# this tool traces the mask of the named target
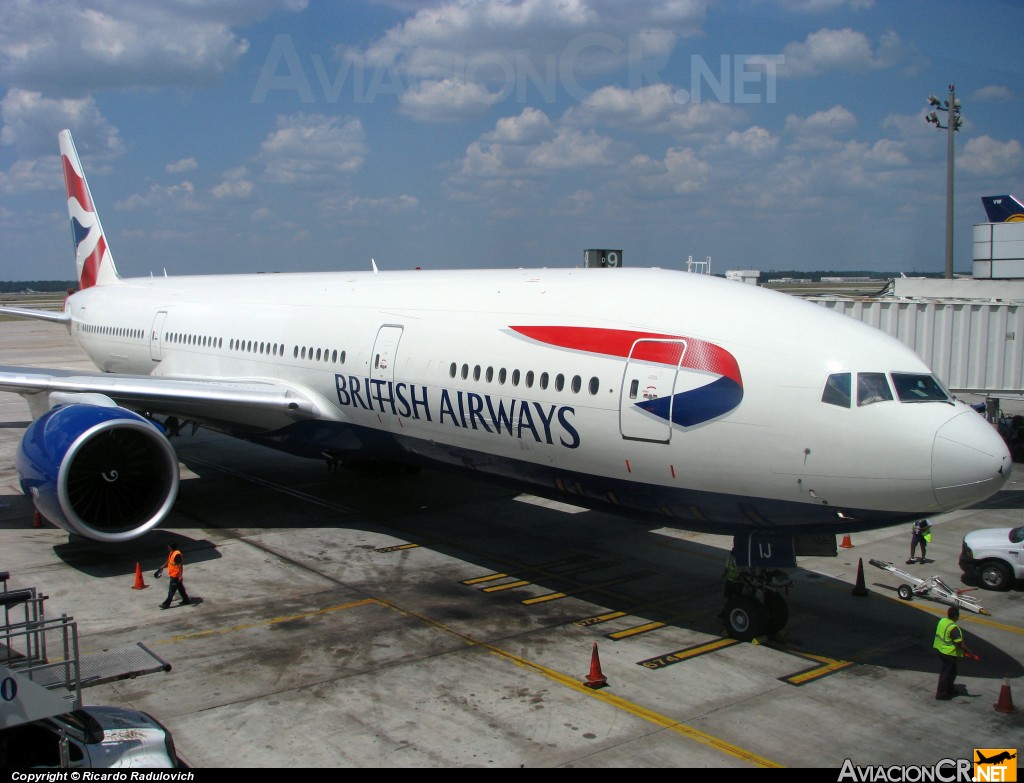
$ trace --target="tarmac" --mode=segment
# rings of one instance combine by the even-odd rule
[[[30,417],[23,399],[0,393],[0,569],[11,572],[9,588],[36,587],[47,595],[47,616],[66,612],[77,622],[81,654],[88,655],[139,641],[169,663],[170,670],[85,688],[84,703],[129,706],[149,712],[172,731],[181,762],[191,768],[751,768],[933,767],[946,759],[973,759],[975,748],[1019,750],[1024,728],[1024,583],[1002,593],[974,590],[991,617],[962,611],[960,624],[978,660],[963,660],[957,682],[966,692],[951,701],[935,701],[939,661],[932,647],[933,629],[948,605],[927,598],[898,599],[899,578],[868,563],[874,558],[966,590],[957,563],[963,535],[973,529],[1024,525],[1024,467],[1018,465],[1005,491],[977,507],[935,517],[927,563],[908,566],[910,524],[844,536],[836,557],[802,557],[790,574],[789,625],[779,637],[744,644],[725,637],[716,616],[722,606],[722,571],[731,538],[648,525],[524,496],[484,483],[437,473],[368,472],[296,458],[199,429],[174,438],[183,471],[178,503],[159,532],[115,550],[76,540],[48,523],[35,528],[31,503],[20,491],[13,457]],[[0,322],[0,364],[92,369],[61,326],[40,322]],[[169,535],[177,539],[185,556],[185,584],[196,605],[160,610],[168,579],[154,579]],[[146,587],[134,590],[139,567]]]

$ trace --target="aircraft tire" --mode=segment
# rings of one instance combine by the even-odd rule
[[[749,595],[741,595],[731,600],[727,606],[725,613],[725,621],[729,636],[740,641],[750,641],[754,638],[765,634],[768,618],[768,611],[764,605],[754,597]]]
[[[764,605],[767,614],[766,625],[766,633],[771,634],[777,633],[785,627],[788,621],[788,606],[784,598],[777,592],[770,590],[765,590],[764,595]]]

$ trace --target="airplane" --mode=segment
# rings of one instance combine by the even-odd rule
[[[170,513],[179,489],[179,464],[172,442],[188,423],[297,455],[334,462],[385,460],[478,476],[542,497],[682,529],[733,535],[739,564],[760,576],[726,613],[731,630],[749,635],[785,622],[786,611],[777,596],[778,565],[792,565],[811,540],[844,534],[925,518],[983,501],[1002,487],[1012,470],[1009,451],[992,424],[950,394],[914,351],[876,328],[793,296],[709,275],[657,268],[570,268],[442,270],[348,271],[123,278],[118,272],[69,130],[58,134],[80,286],[57,312],[1,307],[0,312],[62,323],[99,372],[0,367],[0,390],[22,394],[33,414],[15,459],[22,488],[41,515],[74,535],[115,545],[151,533]]]
[[[1015,222],[1024,222],[1024,204],[1013,195],[1002,195],[1000,196],[985,196],[981,197],[988,219],[990,223]]]
[[[990,758],[986,758],[981,752],[980,750],[976,750],[977,759],[976,763],[981,764],[998,764],[1004,761],[1016,758],[1017,753],[1011,753],[1008,751],[1003,751]]]

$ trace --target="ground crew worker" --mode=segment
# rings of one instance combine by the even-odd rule
[[[924,563],[926,559],[926,553],[927,545],[931,540],[931,527],[928,519],[922,519],[915,522],[912,529],[912,534],[910,548],[910,557],[906,562],[907,564],[920,563]],[[920,546],[921,554],[921,558],[915,558],[915,553],[918,546]]]
[[[936,628],[933,645],[941,657],[941,666],[935,699],[940,700],[949,700],[957,695],[955,688],[955,680],[957,676],[957,660],[964,656],[963,634],[956,623],[959,617],[959,609],[952,605],[947,611],[947,617],[940,619]]]
[[[180,593],[182,600],[180,605],[189,605],[191,602],[186,592],[183,580],[183,561],[182,554],[175,542],[167,542],[168,555],[164,566],[158,569],[154,576],[159,579],[164,569],[168,571],[169,583],[168,593],[165,601],[160,605],[160,609],[168,609],[176,593]]]

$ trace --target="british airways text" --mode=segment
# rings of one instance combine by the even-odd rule
[[[436,405],[432,403],[429,387],[356,376],[335,374],[338,405],[433,422],[435,413],[439,424],[485,431],[492,434],[507,434],[512,437],[520,438],[532,436],[538,443],[558,444],[571,449],[579,448],[581,436],[570,421],[575,414],[574,407],[505,398],[494,398],[486,394],[441,388]]]

